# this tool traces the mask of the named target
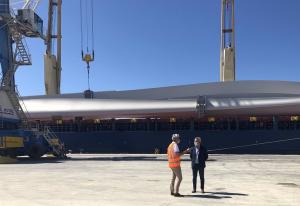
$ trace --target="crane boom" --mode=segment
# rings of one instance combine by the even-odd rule
[[[46,37],[46,47],[47,45],[46,53],[44,56],[44,68],[45,86],[46,94],[49,95],[55,95],[60,94],[61,69],[61,41],[62,37],[61,30],[61,12],[62,0],[49,0],[48,15],[48,27]],[[53,35],[53,28],[54,12],[56,9],[57,25],[57,33]],[[57,55],[53,54],[52,42],[53,44],[54,39],[56,39],[56,54]]]
[[[220,62],[220,81],[234,81],[235,79],[235,37],[234,16],[234,0],[221,0],[222,5],[221,18],[221,41]]]

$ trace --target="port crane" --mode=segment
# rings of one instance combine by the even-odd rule
[[[46,50],[44,57],[44,66],[45,88],[47,95],[55,95],[60,94],[61,68],[61,12],[62,0],[48,0],[48,27],[45,34],[43,28],[43,21],[35,11],[41,0],[23,0],[23,6],[15,11],[11,9],[9,0],[0,0],[0,63],[2,74],[0,92],[1,97],[0,106],[0,113],[2,110],[2,103],[5,102],[13,109],[11,113],[15,115],[19,121],[16,130],[7,131],[5,134],[10,136],[3,136],[0,132],[0,155],[9,155],[14,156],[18,154],[25,154],[35,158],[39,157],[45,153],[50,152],[56,156],[65,157],[64,145],[56,135],[48,128],[41,128],[40,126],[32,125],[28,122],[28,114],[25,106],[21,99],[15,84],[14,75],[20,66],[32,65],[31,57],[26,42],[26,38],[40,38],[45,42]],[[82,40],[82,59],[87,65],[89,75],[90,64],[94,59],[93,15],[92,16],[92,24],[91,51],[89,40],[89,26],[87,26],[87,34],[86,50],[83,49],[84,44]],[[93,95],[89,89],[84,94],[91,99]],[[56,41],[56,55],[54,52],[54,41]],[[55,20],[57,20],[56,33],[54,28]],[[90,5],[93,13],[93,0]],[[89,10],[86,3],[86,13]],[[6,143],[14,141],[13,145]],[[89,17],[88,12],[85,17]],[[81,24],[82,30],[84,26]],[[83,38],[83,32],[81,37]]]
[[[28,155],[34,158],[37,158],[48,152],[52,153],[56,156],[62,157],[65,156],[63,143],[60,140],[48,127],[41,128],[33,127],[28,121],[28,115],[26,111],[26,106],[22,102],[14,81],[14,74],[20,66],[31,65],[32,61],[25,40],[26,37],[33,38],[39,38],[44,39],[47,43],[47,38],[43,33],[43,21],[37,14],[35,10],[39,3],[39,0],[25,0],[23,8],[17,10],[17,14],[10,9],[10,0],[0,0],[0,39],[2,40],[0,43],[0,60],[2,72],[1,87],[0,86],[1,101],[0,103],[6,102],[7,105],[0,105],[1,106],[9,106],[13,108],[12,114],[16,114],[18,121],[17,128],[13,129],[14,130],[1,131],[0,140],[0,155],[7,155],[14,156],[19,154]],[[57,0],[57,2],[61,2],[61,0]]]

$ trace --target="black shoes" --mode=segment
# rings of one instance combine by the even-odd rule
[[[196,190],[193,190],[192,193],[196,193]],[[201,190],[201,193],[205,193],[204,190]]]
[[[179,193],[175,193],[171,192],[170,194],[175,197],[184,197],[184,195],[182,195]],[[201,189],[201,193],[205,193],[204,189]],[[196,193],[196,190],[193,190],[192,193]]]
[[[201,188],[201,193],[205,193],[203,188],[202,190]],[[193,190],[192,193],[196,193],[196,190]]]
[[[184,197],[184,195],[179,194],[181,193],[176,193],[172,192],[170,194],[175,197]]]
[[[176,193],[175,192],[174,197],[183,197],[185,196],[180,194],[180,193]]]

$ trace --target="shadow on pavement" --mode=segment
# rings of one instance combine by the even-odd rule
[[[200,198],[217,199],[232,198],[232,196],[248,196],[248,194],[240,193],[224,192],[206,192],[205,194],[201,194],[197,195],[198,194],[190,195],[185,195],[185,197]]]
[[[206,192],[214,195],[222,195],[237,196],[248,196],[248,194],[241,193],[237,193],[223,192]]]
[[[200,198],[215,199],[220,199],[229,198],[233,198],[230,196],[224,196],[210,195],[201,194],[199,195],[186,195],[183,197],[194,198]]]
[[[300,185],[298,185],[294,183],[277,183],[277,185],[279,185],[287,187],[299,187],[300,189]]]

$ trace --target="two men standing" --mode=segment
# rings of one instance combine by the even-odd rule
[[[196,192],[197,175],[199,171],[199,173],[201,181],[201,190],[203,194],[204,192],[204,175],[205,161],[207,160],[208,156],[207,151],[205,147],[201,145],[201,139],[200,137],[196,137],[194,142],[195,146],[196,147],[189,148],[182,152],[180,152],[178,145],[180,142],[180,138],[179,134],[173,134],[172,137],[172,142],[168,147],[167,153],[168,155],[169,168],[171,169],[172,173],[172,177],[170,187],[171,196],[172,195],[176,197],[180,197],[184,196],[179,193],[179,189],[182,179],[182,174],[180,164],[181,156],[185,154],[190,153],[191,163],[192,161],[193,179],[193,193]],[[177,177],[177,182],[175,186],[175,181]]]

